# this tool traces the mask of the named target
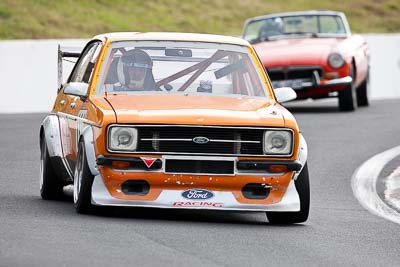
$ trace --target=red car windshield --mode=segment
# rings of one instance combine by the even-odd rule
[[[244,33],[244,38],[252,43],[257,42],[274,39],[299,37],[303,36],[308,37],[347,35],[346,29],[341,17],[336,15],[297,15],[295,16],[270,17],[265,19],[255,20],[248,23]]]

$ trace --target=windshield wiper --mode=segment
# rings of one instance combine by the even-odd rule
[[[303,32],[299,31],[297,32],[285,32],[285,34],[290,35],[307,35],[313,37],[318,37],[319,35],[317,33],[313,32]]]

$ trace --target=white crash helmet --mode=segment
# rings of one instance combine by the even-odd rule
[[[126,52],[122,55],[118,62],[117,67],[118,81],[123,85],[129,87],[132,85],[135,87],[139,87],[143,86],[143,84],[148,74],[149,70],[151,71],[152,67],[153,67],[153,63],[149,55],[145,52],[139,49],[134,49]],[[128,71],[129,68],[139,68],[143,70],[144,74],[142,78],[138,80],[131,80]]]

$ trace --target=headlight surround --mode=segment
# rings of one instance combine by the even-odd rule
[[[282,155],[289,156],[292,154],[293,146],[293,132],[289,130],[267,130],[264,132],[264,136],[263,149],[265,154],[276,155]]]
[[[107,147],[109,151],[114,152],[122,151],[123,152],[134,152],[137,148],[137,144],[138,132],[136,128],[128,126],[122,126],[111,126],[108,128],[107,143]]]
[[[340,53],[331,53],[328,58],[328,63],[331,67],[336,69],[340,68],[344,65],[345,61],[343,57]]]

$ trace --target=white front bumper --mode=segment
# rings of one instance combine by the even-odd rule
[[[281,201],[278,203],[266,205],[254,204],[245,204],[239,203],[231,192],[216,191],[212,191],[214,195],[213,199],[203,200],[190,200],[186,199],[181,195],[184,190],[163,190],[157,199],[153,201],[127,200],[118,199],[111,196],[105,185],[101,176],[97,175],[94,180],[92,188],[92,204],[102,206],[121,206],[144,207],[187,209],[201,209],[224,210],[260,211],[288,211],[295,212],[300,210],[300,199],[294,184],[294,180],[291,181],[285,194]]]

